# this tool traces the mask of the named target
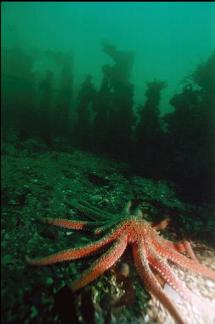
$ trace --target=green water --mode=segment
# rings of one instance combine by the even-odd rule
[[[215,96],[215,3],[205,2],[57,2],[3,2],[2,7],[2,120],[3,138],[11,138],[14,131],[18,142],[32,139],[41,141],[51,149],[56,149],[56,144],[63,149],[66,140],[67,148],[73,146],[96,153],[101,153],[131,163],[134,170],[149,178],[171,180],[186,189],[186,195],[197,191],[200,196],[206,198],[212,195],[215,157]]]
[[[150,297],[139,280],[129,249],[119,262],[120,267],[127,264],[132,270],[124,278],[125,287],[114,278],[115,268],[105,273],[77,294],[71,295],[68,285],[81,276],[98,256],[59,263],[48,267],[32,267],[26,262],[25,257],[42,257],[55,252],[85,245],[97,239],[94,232],[76,231],[50,226],[41,219],[50,218],[100,222],[105,216],[105,223],[99,229],[108,232],[121,217],[121,209],[131,200],[131,212],[140,207],[146,220],[160,225],[160,235],[173,241],[190,240],[201,263],[211,265],[213,260],[215,241],[215,69],[215,2],[194,2],[1,2],[1,43],[1,118],[1,140],[2,174],[1,178],[2,236],[2,322],[9,324],[32,324],[139,323],[148,317],[147,322],[153,323],[161,316],[155,312],[154,317],[147,311]],[[201,279],[197,286],[207,290],[208,299],[214,296],[213,287]],[[125,300],[120,309],[112,310],[118,296]],[[163,275],[164,282],[171,267],[171,262]],[[162,258],[157,247],[157,257]]]
[[[135,87],[135,102],[141,104],[144,99],[144,87],[146,82],[155,79],[167,81],[169,86],[163,93],[161,107],[164,112],[171,109],[168,101],[170,96],[180,89],[181,82],[201,60],[205,60],[215,47],[215,39],[214,35],[215,25],[215,4],[208,2],[160,2],[154,3],[146,2],[140,3],[136,2],[92,2],[86,3],[72,2],[34,2],[30,3],[22,2],[2,3],[2,47],[20,47],[24,49],[32,49],[60,51],[66,52],[71,51],[74,57],[75,84],[77,88],[87,74],[92,74],[96,85],[101,82],[101,66],[110,60],[101,50],[102,41],[110,42],[122,50],[134,51],[135,56],[132,77]]]

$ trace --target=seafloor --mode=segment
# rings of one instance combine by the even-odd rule
[[[199,260],[215,269],[214,246],[215,242],[214,231],[214,221],[211,215],[212,206],[196,206],[182,202],[175,193],[173,186],[165,182],[156,182],[133,174],[128,165],[72,148],[63,149],[62,145],[51,149],[32,139],[21,142],[2,142],[2,304],[2,323],[47,323],[131,323],[169,323],[173,323],[170,317],[155,299],[151,299],[140,282],[129,255],[125,255],[125,260],[121,260],[129,265],[130,271],[128,280],[132,285],[134,293],[134,298],[128,299],[121,307],[111,308],[109,301],[114,297],[123,295],[126,291],[116,282],[114,271],[109,271],[89,286],[83,293],[76,296],[76,300],[70,296],[66,289],[67,284],[78,276],[92,261],[93,257],[82,260],[45,267],[30,267],[25,260],[26,255],[35,256],[43,256],[67,248],[81,245],[91,240],[91,235],[60,229],[42,224],[40,220],[44,217],[58,217],[76,219],[84,218],[71,204],[72,199],[79,200],[80,198],[100,208],[115,212],[119,211],[129,199],[141,202],[147,212],[149,220],[156,221],[163,219],[168,215],[173,219],[170,228],[165,230],[163,234],[173,239],[185,237],[190,239]],[[208,280],[173,266],[178,276],[184,280],[189,287],[211,300],[215,300],[215,284]],[[195,318],[191,310],[179,305],[186,314],[187,323],[213,323],[211,319],[202,317]],[[177,298],[169,291],[171,298]]]

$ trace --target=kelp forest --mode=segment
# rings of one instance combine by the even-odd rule
[[[19,24],[23,34],[29,36],[25,24],[39,29],[38,34],[29,29],[30,38],[29,45],[16,40],[16,44],[7,47],[7,37],[3,37],[1,63],[2,80],[1,85],[1,136],[2,176],[1,196],[2,216],[2,306],[1,310],[2,324],[92,324],[137,323],[172,324],[212,324],[214,319],[215,264],[214,259],[215,233],[215,51],[205,51],[208,55],[200,57],[204,50],[195,52],[192,46],[178,46],[180,55],[164,52],[162,57],[163,46],[174,53],[174,42],[177,38],[164,17],[173,17],[157,3],[149,11],[148,4],[140,3],[142,11],[138,12],[138,3],[124,3],[117,15],[110,3],[103,4],[110,9],[111,24],[109,26],[108,11],[101,11],[94,2],[94,15],[87,3],[51,3],[52,7],[42,2],[37,4],[5,6],[4,16],[17,17],[18,25],[5,25],[4,35],[16,34]],[[67,29],[74,51],[60,45],[64,40],[63,27]],[[99,27],[105,36],[105,30],[119,37],[119,41],[102,41]],[[168,62],[168,74],[156,73],[163,62]],[[162,19],[156,28],[148,17],[156,17],[161,14]],[[195,30],[191,36],[198,34],[198,47],[207,46],[201,42],[202,34]],[[85,53],[80,60],[76,51],[75,41]],[[184,42],[189,31],[180,29],[179,38]],[[29,11],[35,19],[41,20],[45,27],[30,21]],[[143,56],[138,53],[139,40],[143,37]],[[90,41],[98,42],[98,56],[94,57],[95,50]],[[137,29],[135,42],[132,47],[132,28]],[[184,65],[185,76],[180,79],[179,68]],[[159,26],[165,26],[167,34],[159,34]],[[131,26],[129,6],[133,8],[133,21]],[[30,46],[30,41],[35,38],[38,42],[37,46]],[[125,16],[126,25],[122,28],[119,21]],[[193,54],[193,60],[188,69],[186,63]],[[179,14],[173,9],[175,16],[187,14],[186,10]],[[151,62],[156,58],[159,62],[154,68]],[[93,59],[90,72],[85,68]],[[158,50],[150,51],[154,44],[158,45]],[[171,39],[170,44],[165,45],[165,39]],[[70,28],[74,22],[78,30]],[[147,62],[147,48],[151,61]],[[48,34],[56,25],[55,33]],[[121,29],[121,40],[116,25]],[[191,12],[196,12],[190,2]],[[50,20],[44,19],[45,11]],[[22,24],[18,18],[23,16]]]
[[[120,50],[115,46],[105,43],[101,49],[112,59],[112,63],[101,66],[102,77],[99,87],[94,87],[93,76],[86,73],[86,77],[77,89],[73,88],[74,73],[73,68],[73,55],[64,53],[47,51],[29,54],[20,49],[3,49],[2,62],[3,77],[2,90],[2,138],[10,140],[13,136],[17,136],[17,141],[36,140],[50,149],[56,148],[58,141],[62,141],[59,147],[64,148],[71,145],[91,152],[129,163],[129,170],[146,178],[158,180],[169,180],[175,183],[179,193],[185,199],[199,203],[210,202],[214,197],[214,166],[215,148],[214,144],[215,132],[215,103],[214,99],[215,79],[215,53],[213,53],[188,76],[184,79],[180,92],[173,95],[169,100],[172,107],[172,112],[161,115],[159,104],[162,93],[168,85],[165,80],[159,80],[155,78],[143,84],[142,88],[145,98],[144,103],[134,106],[134,99],[135,85],[130,81],[130,77],[135,57],[135,53]],[[45,69],[40,76],[34,70],[35,65],[42,62],[54,67]]]

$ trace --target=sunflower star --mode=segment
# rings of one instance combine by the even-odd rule
[[[76,203],[72,202],[75,207],[86,214],[92,220],[88,221],[75,221],[64,219],[45,218],[46,223],[65,228],[76,230],[88,230],[92,231],[97,235],[107,232],[102,238],[82,247],[69,249],[41,258],[31,259],[27,257],[27,262],[37,266],[48,265],[60,262],[73,260],[85,257],[112,243],[112,246],[85,271],[83,273],[80,278],[72,283],[70,287],[74,292],[85,286],[93,281],[114,265],[118,261],[125,251],[128,245],[132,245],[133,253],[134,263],[138,273],[148,289],[164,306],[178,323],[185,323],[180,313],[163,289],[162,284],[156,274],[159,274],[163,282],[170,286],[184,299],[189,302],[202,306],[202,303],[198,299],[174,274],[166,260],[169,260],[181,267],[215,280],[215,272],[209,268],[199,263],[194,254],[189,242],[174,243],[160,236],[158,230],[161,230],[167,226],[168,221],[163,221],[155,225],[152,225],[144,219],[140,207],[131,213],[131,202],[128,202],[121,213],[117,215],[113,215],[108,212],[102,212],[97,207],[93,207],[85,202]],[[185,252],[189,257],[181,254]]]

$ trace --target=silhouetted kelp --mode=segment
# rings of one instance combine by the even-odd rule
[[[173,113],[167,114],[164,118],[167,124],[167,129],[166,144],[169,150],[169,162],[167,161],[169,171],[167,176],[181,185],[184,195],[199,201],[215,199],[215,167],[215,147],[214,143],[215,135],[215,100],[214,96],[215,90],[215,53],[213,53],[205,64],[199,65],[192,75],[191,80],[183,89],[181,93],[174,95],[170,102],[175,109]]]
[[[64,138],[73,145],[96,152],[116,157],[131,163],[136,172],[140,172],[144,177],[171,180],[179,184],[184,195],[200,202],[209,200],[215,197],[214,184],[215,147],[214,143],[215,133],[215,102],[214,98],[215,88],[215,52],[211,55],[205,63],[200,64],[186,82],[184,88],[170,99],[170,104],[174,107],[174,111],[161,117],[159,107],[161,92],[166,86],[165,82],[157,81],[149,82],[145,90],[146,101],[144,105],[139,107],[140,118],[138,123],[134,113],[137,108],[133,103],[134,87],[130,80],[134,59],[134,53],[119,50],[110,44],[103,44],[103,50],[114,62],[102,66],[102,79],[98,90],[94,87],[91,76],[87,76],[81,86],[76,101],[73,86],[73,58],[71,54],[51,51],[36,51],[32,53],[19,49],[3,49],[2,80],[2,139],[9,137],[10,130],[16,131],[19,141],[31,138],[38,138],[53,148],[57,138]],[[43,67],[42,72],[37,68],[40,62]],[[51,62],[48,67],[46,62]]]
[[[94,104],[96,97],[96,90],[92,82],[92,77],[91,75],[87,75],[85,80],[84,81],[81,86],[78,94],[77,113],[77,118],[76,123],[74,126],[73,134],[76,138],[79,145],[83,147],[92,148],[92,144],[93,138],[92,139],[93,125]]]
[[[166,86],[165,82],[158,81],[154,81],[147,84],[147,88],[145,93],[146,101],[143,107],[139,107],[140,121],[136,129],[136,137],[135,158],[137,166],[142,170],[144,175],[154,178],[161,175],[162,170],[161,169],[162,164],[161,161],[162,151],[161,151],[163,139],[163,134],[161,126],[160,112],[159,107],[161,92]]]
[[[102,70],[103,74],[102,83],[97,95],[95,106],[96,118],[95,116],[94,137],[95,144],[100,151],[108,152],[116,156],[120,156],[122,158],[128,158],[131,152],[132,146],[132,127],[135,122],[133,110],[133,86],[129,80],[133,64],[134,57],[133,53],[120,51],[113,46],[108,44],[104,44],[103,51],[112,58],[114,65],[104,65]]]

